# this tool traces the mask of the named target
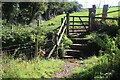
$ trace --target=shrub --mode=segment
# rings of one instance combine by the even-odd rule
[[[118,47],[116,46],[115,41],[113,38],[110,38],[110,36],[109,35],[105,34],[106,33],[98,34],[98,33],[92,33],[91,35],[87,36],[88,38],[90,38],[93,42],[97,43],[101,47],[101,50],[100,50],[103,55],[104,53],[112,54],[112,53],[116,53],[116,51],[118,50]],[[104,53],[102,53],[103,51]],[[101,50],[102,50],[102,51]]]

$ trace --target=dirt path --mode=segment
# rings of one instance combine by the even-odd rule
[[[65,61],[65,64],[61,67],[60,71],[57,72],[53,74],[52,78],[62,78],[72,75],[73,71],[73,70],[76,66],[80,66],[79,65],[77,61],[73,62]]]

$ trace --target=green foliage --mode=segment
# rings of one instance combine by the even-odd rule
[[[46,20],[48,20],[53,17],[54,17],[59,14],[62,14],[65,10],[66,12],[70,11],[69,12],[77,11],[82,7],[77,1],[76,3],[70,2],[61,2],[63,3],[57,2],[37,2],[39,3],[33,2],[23,2],[25,3],[19,2],[13,2],[7,3],[3,2],[2,5],[2,9],[3,15],[2,13],[3,19],[6,19],[7,21],[7,23],[12,24],[20,23],[23,24],[29,24],[33,21],[31,20],[38,19],[39,19],[39,16],[42,15],[42,18]],[[74,8],[73,6],[74,4]]]
[[[119,75],[120,71],[119,69],[120,65],[120,49],[119,45],[120,39],[120,30],[118,30],[118,34],[115,36],[114,37],[105,33],[97,32],[97,31],[86,36],[88,38],[92,40],[92,41],[97,43],[101,48],[99,52],[100,56],[101,55],[103,56],[94,57],[94,56],[90,58],[86,59],[88,60],[84,60],[79,64],[82,64],[82,67],[79,67],[75,68],[74,73],[75,74],[71,77],[85,79],[91,79],[100,80],[98,79],[104,80],[108,79],[112,80],[116,80],[119,79],[120,73]]]
[[[2,70],[3,68],[2,78],[50,78],[54,72],[58,71],[60,68],[62,64],[63,66],[64,62],[60,60],[54,59],[43,60],[38,57],[37,56],[34,60],[28,61],[23,60],[19,59],[12,59],[8,57],[4,57],[2,63],[3,64],[2,67],[3,65]]]
[[[2,28],[2,39],[4,43],[3,42],[3,46],[7,46],[12,45],[25,43],[29,41],[32,41],[31,35],[30,31],[31,32],[29,28],[29,30],[22,28],[16,28],[12,31],[11,29],[7,28]]]
[[[119,28],[118,33],[116,36],[115,40],[118,47],[120,50],[120,30]]]
[[[94,42],[98,44],[104,52],[105,53],[109,53],[110,54],[115,53],[118,49],[115,43],[115,40],[111,38],[109,38],[111,37],[106,34],[102,34],[93,33],[87,37],[89,38]]]
[[[64,35],[62,43],[63,43],[63,47],[66,49],[70,47],[69,46],[73,43],[72,42],[66,35]]]
[[[74,70],[74,75],[71,77],[74,77],[76,79],[85,79],[83,80],[89,79],[100,80],[98,79],[104,80],[108,79],[112,80],[116,80],[119,79],[119,75],[120,77],[119,72],[120,72],[119,70],[120,64],[119,66],[120,62],[120,54],[118,53],[116,54],[111,55],[107,54],[103,55],[105,56],[98,57],[98,58],[94,56],[89,58],[90,59],[87,59],[80,63],[81,65],[82,63],[81,67],[76,67]]]

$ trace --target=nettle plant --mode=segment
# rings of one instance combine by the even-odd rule
[[[110,37],[110,36],[104,33],[100,34],[96,33],[93,33],[87,37],[90,38],[92,41],[96,43],[101,47],[100,54],[108,53],[109,54],[116,53],[118,49],[118,48],[116,44],[115,39]]]

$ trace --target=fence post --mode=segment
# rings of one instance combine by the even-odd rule
[[[105,20],[106,16],[107,17],[108,5],[104,5],[103,8],[102,17],[105,22]]]
[[[58,35],[56,33],[55,45],[56,43],[56,55],[55,55],[57,59],[58,57]]]
[[[92,5],[93,10],[92,13],[93,11],[96,16],[96,5]]]
[[[74,16],[73,19],[73,28],[72,32],[74,32]]]
[[[35,43],[35,56],[37,56],[38,52],[38,39],[36,34]]]
[[[35,56],[39,55],[38,54],[38,33],[36,33],[35,44]],[[40,20],[37,20],[37,25],[39,28],[40,24]]]
[[[92,8],[89,8],[89,30],[91,30],[91,18]]]
[[[91,25],[91,30],[94,30],[95,28],[95,24],[94,26],[95,20],[95,15],[93,11],[91,14],[91,22],[89,23],[91,23],[90,27]]]
[[[61,18],[61,26],[63,22],[63,18]]]
[[[69,13],[66,14],[67,26],[67,36],[69,36]]]

